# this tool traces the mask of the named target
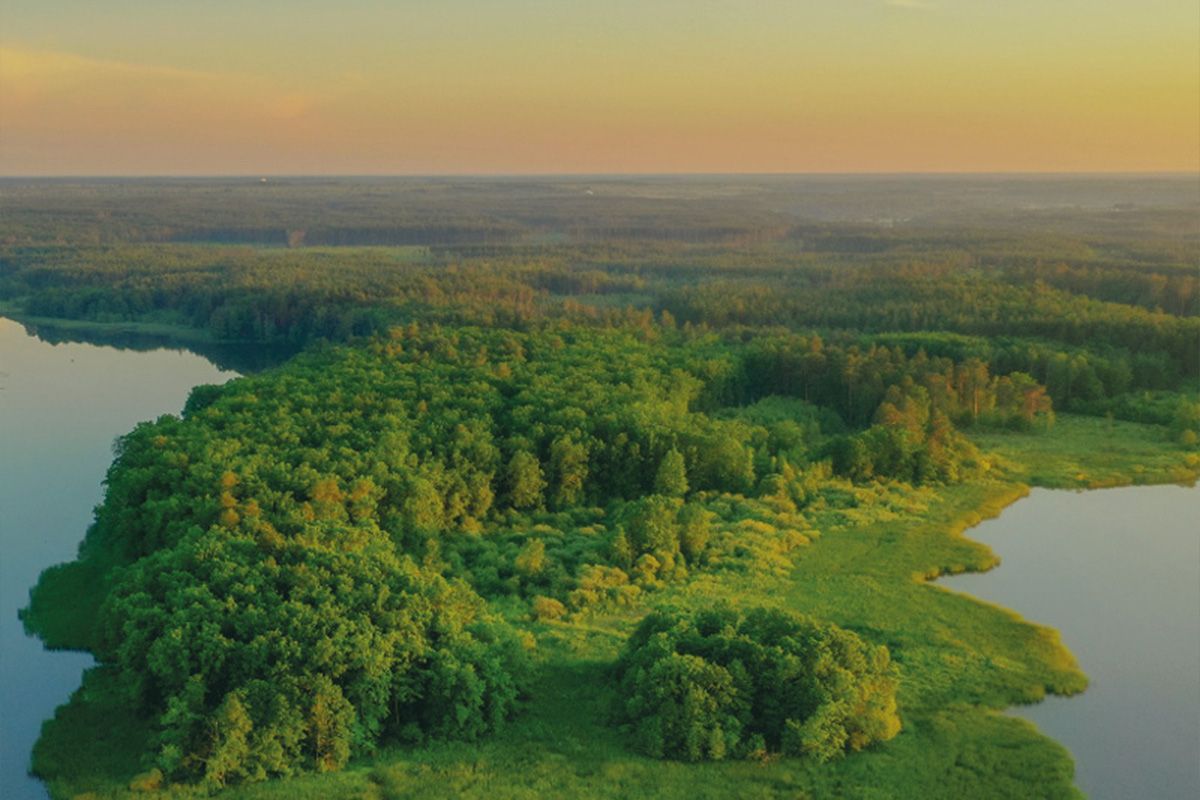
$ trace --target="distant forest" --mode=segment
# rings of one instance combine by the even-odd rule
[[[84,182],[7,180],[0,185],[0,303],[27,318],[185,327],[211,342],[289,345],[367,337],[412,321],[499,326],[522,330],[556,320],[588,325],[712,330],[736,337],[769,327],[816,332],[830,341],[985,361],[999,374],[1021,371],[1045,385],[1057,408],[1164,423],[1171,412],[1153,393],[1195,386],[1200,370],[1200,191],[1192,178],[691,178],[643,179],[305,179]]]

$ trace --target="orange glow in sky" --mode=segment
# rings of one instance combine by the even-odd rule
[[[1200,167],[1200,17],[1194,0],[1013,0],[995,4],[969,0],[619,0],[582,4],[564,0],[443,0],[438,3],[372,0],[258,0],[161,3],[147,0],[7,0],[0,40],[0,174],[325,174],[400,173],[1197,171]]]

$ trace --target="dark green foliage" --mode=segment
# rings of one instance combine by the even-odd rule
[[[514,709],[521,681],[522,651],[502,625],[488,618],[479,600],[466,588],[453,586],[397,554],[389,537],[374,528],[322,522],[284,540],[264,539],[262,521],[194,532],[124,569],[102,608],[103,633],[95,654],[118,667],[145,709],[162,709],[159,766],[174,777],[197,776],[216,786],[309,768],[325,770],[343,767],[351,753],[371,751],[382,737],[423,734],[473,739],[495,728]]]
[[[938,265],[878,269],[856,280],[838,281],[816,292],[782,292],[766,283],[714,282],[685,287],[665,294],[662,305],[682,321],[751,325],[780,325],[872,331],[946,331],[983,336],[1022,336],[1062,342],[1078,347],[1097,347],[1124,352],[1126,362],[1134,359],[1127,347],[1155,354],[1151,358],[1164,359],[1161,379],[1176,386],[1181,378],[1195,377],[1200,363],[1200,317],[1182,317],[1115,302],[1104,302],[1038,285],[1016,286],[977,274],[957,274]]]
[[[893,737],[900,729],[895,700],[896,683],[886,647],[869,645],[850,632],[779,610],[759,609],[744,613],[727,608],[695,612],[656,612],[647,617],[632,634],[616,665],[617,719],[626,725],[636,747],[651,756],[691,761],[742,757],[778,752],[827,760]]]

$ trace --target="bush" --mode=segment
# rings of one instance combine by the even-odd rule
[[[823,761],[894,737],[900,728],[895,699],[896,686],[886,647],[868,644],[851,632],[780,610],[756,610],[744,613],[728,608],[699,612],[657,612],[646,618],[632,634],[616,665],[617,717],[631,735],[635,747],[650,756],[691,761],[749,756],[764,751],[810,756]]]
[[[532,612],[535,619],[539,621],[555,620],[563,617],[566,613],[566,608],[561,602],[553,598],[542,596],[538,596],[532,599]]]

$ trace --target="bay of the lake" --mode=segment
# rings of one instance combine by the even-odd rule
[[[1081,492],[1039,490],[965,534],[988,545],[1002,558],[1000,566],[984,574],[967,574],[940,579],[939,584],[1014,610],[1027,619],[1058,629],[1091,681],[1086,693],[1073,698],[1050,697],[1044,702],[1012,711],[1067,747],[1076,758],[1077,784],[1093,800],[1200,798],[1200,487],[1144,486]]]

